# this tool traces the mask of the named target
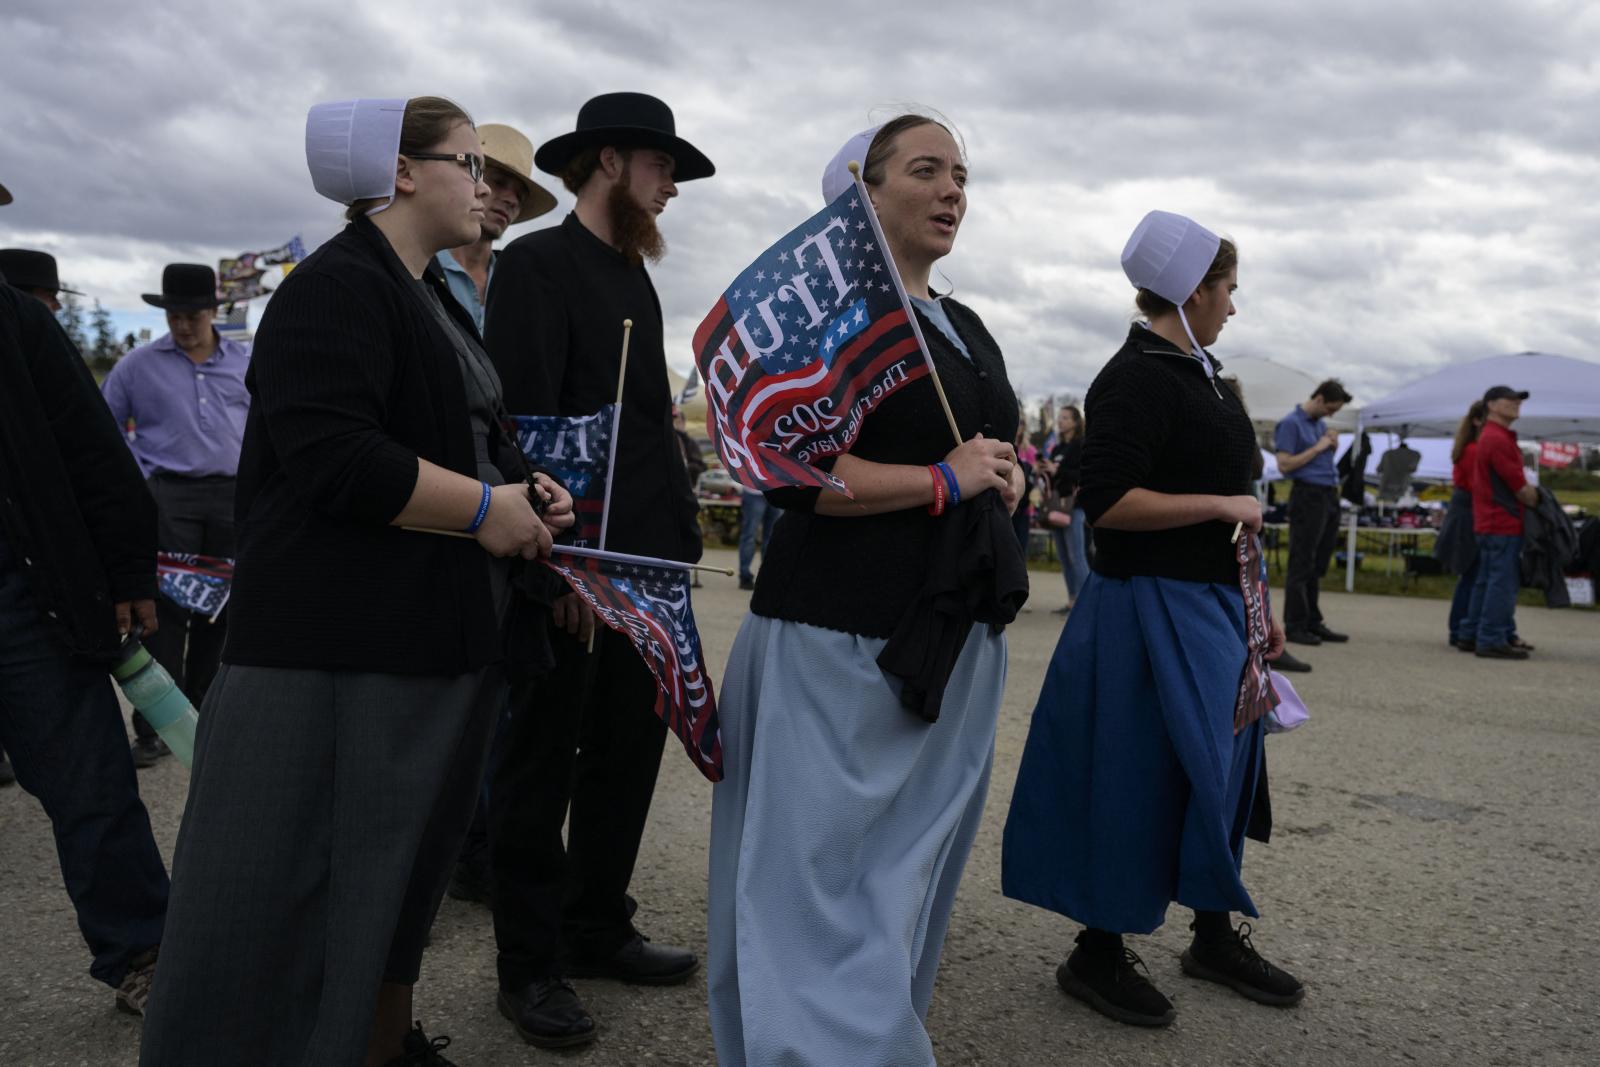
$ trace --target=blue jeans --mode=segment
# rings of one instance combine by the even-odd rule
[[[1459,576],[1452,600],[1449,616],[1449,634],[1452,641],[1468,640],[1475,641],[1477,632],[1477,619],[1472,613],[1471,604],[1479,572],[1479,562],[1476,557],[1471,566]]]
[[[1505,646],[1515,633],[1514,613],[1520,585],[1520,560],[1523,537],[1516,535],[1479,534],[1476,539],[1478,544],[1478,573],[1467,616],[1477,624],[1476,642],[1479,649]]]
[[[1070,601],[1076,600],[1087,581],[1089,570],[1087,560],[1085,539],[1087,526],[1085,514],[1081,508],[1073,508],[1071,525],[1063,528],[1053,528],[1052,532]]]
[[[52,825],[65,887],[75,907],[80,930],[93,956],[89,974],[115,988],[125,977],[130,960],[161,943],[169,884],[138,789],[122,716],[107,669],[74,658],[48,625],[4,537],[0,535],[0,743],[9,754],[20,786],[40,801]]]
[[[741,504],[739,558],[739,574],[741,581],[753,580],[752,564],[757,550],[758,528],[762,551],[769,544],[773,527],[782,511],[768,503],[764,495],[757,492],[741,491]]]

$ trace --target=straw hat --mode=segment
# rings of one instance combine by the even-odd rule
[[[510,222],[514,225],[527,221],[549,212],[558,205],[554,195],[531,178],[534,156],[533,145],[526,136],[511,126],[500,124],[485,124],[477,128],[487,165],[494,165],[518,180],[524,186],[525,194],[520,214]]]

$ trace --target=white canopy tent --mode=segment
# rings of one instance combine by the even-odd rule
[[[1240,355],[1223,360],[1222,377],[1237,376],[1243,389],[1244,399],[1257,430],[1268,432],[1298,404],[1306,401],[1322,379],[1266,357]],[[1327,421],[1330,426],[1341,431],[1353,429],[1357,422],[1355,409],[1348,408]]]
[[[1551,354],[1525,352],[1452,365],[1418,379],[1392,393],[1361,407],[1360,422],[1367,430],[1386,429],[1420,437],[1452,437],[1463,415],[1491,386],[1504,385],[1531,393],[1514,428],[1522,439],[1600,444],[1600,363]]]

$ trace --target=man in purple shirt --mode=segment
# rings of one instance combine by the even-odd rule
[[[159,551],[193,553],[231,560],[235,552],[233,517],[234,487],[249,399],[244,380],[250,357],[246,345],[219,337],[213,325],[217,304],[215,271],[206,265],[172,264],[164,269],[161,294],[144,294],[144,301],[165,310],[170,333],[130,352],[115,364],[101,390],[157,502]],[[226,630],[226,609],[216,618],[193,614],[164,597],[157,600],[159,631],[145,643],[198,708],[216,672]],[[137,712],[133,753],[137,766],[150,766],[169,750]]]

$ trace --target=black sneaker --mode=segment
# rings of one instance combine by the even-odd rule
[[[429,1039],[418,1022],[402,1039],[402,1054],[387,1061],[384,1067],[457,1067],[455,1062],[445,1057],[441,1052],[452,1043],[450,1037],[442,1035]]]
[[[144,769],[152,766],[162,758],[171,754],[171,750],[164,741],[157,737],[144,738],[139,736],[131,745],[131,752],[135,768]]]
[[[1184,974],[1225,985],[1251,1000],[1270,1006],[1294,1006],[1304,998],[1304,986],[1298,979],[1262,958],[1251,942],[1251,925],[1243,922],[1228,935],[1207,941],[1197,936],[1181,957],[1180,963]]]
[[[536,981],[516,990],[500,989],[497,999],[499,1011],[513,1026],[517,1034],[527,1043],[544,1048],[567,1048],[588,1043],[595,1038],[596,1025],[571,985],[559,976]]]
[[[1332,630],[1324,624],[1319,622],[1310,627],[1309,631],[1324,642],[1335,643],[1343,643],[1349,641],[1349,636]]]
[[[1496,646],[1477,647],[1474,654],[1480,658],[1508,660],[1526,660],[1530,657],[1527,651],[1513,647],[1507,644]]]
[[[1455,647],[1461,652],[1471,653],[1476,651],[1476,641],[1472,639],[1460,639],[1455,642]]]
[[[755,587],[754,578],[744,577],[739,578],[739,589],[743,591],[753,591]]]
[[[1312,646],[1322,645],[1322,639],[1310,630],[1302,629],[1287,629],[1285,636],[1287,642]]]
[[[1131,1025],[1154,1027],[1168,1026],[1177,1016],[1171,1002],[1136,968],[1144,968],[1143,962],[1134,951],[1125,947],[1118,952],[1107,954],[1086,952],[1083,946],[1084,935],[1079,933],[1075,950],[1056,970],[1056,979],[1061,989],[1109,1018]]]

